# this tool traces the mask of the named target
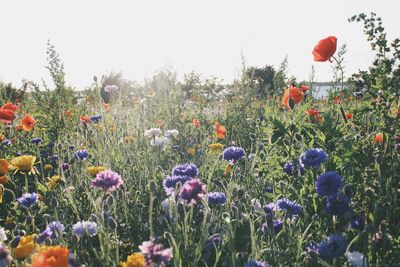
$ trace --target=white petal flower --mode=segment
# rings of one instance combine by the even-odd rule
[[[0,242],[3,242],[7,240],[7,237],[5,231],[3,227],[0,227]]]
[[[146,130],[144,133],[144,135],[148,137],[153,138],[157,136],[160,136],[161,134],[162,133],[160,128],[153,128]]]
[[[349,265],[355,267],[367,267],[368,265],[367,260],[362,253],[355,251],[353,252],[349,252],[346,254],[348,261]]]
[[[169,143],[169,139],[166,137],[155,137],[155,138],[151,140],[150,144],[153,146],[161,146],[165,145]]]
[[[171,130],[167,130],[164,132],[164,136],[168,137],[171,136],[175,137],[179,135],[179,131],[177,129],[173,129]]]

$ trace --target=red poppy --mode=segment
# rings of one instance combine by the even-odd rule
[[[319,111],[315,109],[308,109],[306,112],[306,114],[310,116],[310,117],[314,117],[315,121],[319,123],[320,122],[322,121],[322,117],[320,115]]]
[[[301,102],[304,97],[304,93],[297,87],[292,87],[286,90],[285,89],[284,95],[282,100],[282,104],[287,107],[290,108],[289,105],[289,99],[292,98],[295,104]]]
[[[0,108],[0,120],[8,124],[12,123],[12,122],[15,118],[14,112],[12,110]]]
[[[226,128],[223,126],[219,124],[221,123],[217,122],[216,121],[215,126],[216,131],[215,131],[217,139],[224,139],[225,137],[226,132]]]
[[[376,143],[382,144],[383,142],[383,134],[381,133],[379,133],[375,135],[375,140],[374,138],[375,142]]]
[[[194,118],[193,118],[192,122],[195,127],[200,127],[201,125],[200,121]]]
[[[21,124],[22,126],[24,131],[30,131],[35,127],[36,123],[35,119],[31,116],[28,114],[21,120]]]
[[[337,38],[334,36],[330,36],[326,38],[319,41],[315,47],[312,53],[314,56],[314,61],[324,62],[329,60],[329,62],[331,58],[334,54],[336,50],[337,46]]]
[[[9,102],[8,102],[2,106],[1,109],[6,109],[10,110],[14,112],[18,110],[19,108],[18,106],[13,104]]]
[[[302,84],[300,88],[303,93],[304,93],[309,90],[309,86],[303,85]]]
[[[90,122],[90,118],[87,116],[80,116],[80,121],[83,122],[89,123]]]
[[[349,113],[350,112],[346,112],[345,115],[348,120],[352,119],[353,118],[353,114]]]

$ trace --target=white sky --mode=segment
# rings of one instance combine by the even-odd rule
[[[317,41],[330,35],[337,36],[339,46],[346,42],[348,49],[346,59],[347,74],[354,72],[360,68],[366,68],[373,59],[373,55],[366,40],[361,23],[348,23],[346,19],[361,12],[368,13],[372,11],[382,18],[390,39],[400,36],[400,0],[337,0],[333,1],[313,0],[262,0],[258,1],[254,0],[149,0],[132,1],[115,0],[111,1],[94,0],[0,0],[0,80],[20,86],[23,78],[40,82],[43,77],[47,82],[49,78],[46,68],[46,43],[48,39],[54,44],[64,63],[67,83],[75,87],[80,88],[90,85],[94,75],[100,76],[111,71],[122,71],[125,78],[142,82],[144,78],[149,77],[156,71],[169,65],[181,75],[194,70],[206,77],[215,76],[223,78],[225,82],[230,82],[236,77],[241,66],[241,51],[243,51],[248,65],[262,66],[266,64],[271,64],[277,67],[287,54],[289,59],[289,72],[301,80],[308,79],[312,64],[316,67],[317,81],[330,81],[332,76],[329,64],[313,62],[311,52]]]

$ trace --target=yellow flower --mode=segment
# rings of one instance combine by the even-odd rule
[[[201,147],[201,145],[197,144],[193,146],[188,148],[187,151],[188,154],[192,156],[195,156],[197,151],[197,149]]]
[[[57,175],[53,175],[55,176],[50,177],[48,181],[49,182],[46,182],[47,187],[51,190],[54,190],[57,185],[61,180],[61,177]]]
[[[32,234],[30,235],[26,235],[22,237],[17,247],[16,247],[14,252],[16,260],[17,259],[23,259],[30,255],[35,250],[36,244],[35,245],[36,234]]]
[[[213,143],[208,146],[209,148],[209,153],[212,155],[218,155],[222,153],[222,150],[224,146],[222,144],[218,143]]]
[[[143,255],[141,253],[137,252],[136,252],[127,257],[127,258],[126,262],[121,262],[120,265],[122,267],[144,267],[145,265],[145,259]]]
[[[49,171],[53,169],[53,166],[51,164],[47,164],[44,166],[44,170]]]
[[[1,142],[5,140],[5,136],[2,134],[0,134],[0,142]]]
[[[25,156],[20,156],[15,158],[11,160],[11,167],[10,169],[18,171],[22,173],[26,173],[30,174],[31,173],[35,174],[38,172],[37,171],[33,165],[34,165],[36,158],[35,156],[27,155],[23,155]]]
[[[91,166],[87,168],[87,173],[92,176],[96,176],[99,172],[106,170],[107,168],[103,166]]]

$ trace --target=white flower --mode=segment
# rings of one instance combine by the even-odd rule
[[[155,137],[155,138],[151,140],[150,145],[155,146],[161,146],[165,145],[169,143],[169,139],[166,137]]]
[[[168,137],[171,136],[175,137],[179,135],[179,131],[177,129],[173,129],[171,130],[167,130],[164,132],[164,136]]]
[[[106,86],[105,86],[104,90],[109,93],[113,93],[117,91],[118,91],[118,86],[116,85],[108,85]]]
[[[0,227],[0,242],[3,242],[7,240],[7,237],[5,231],[3,227]]]
[[[368,265],[367,259],[366,259],[362,253],[355,251],[353,252],[349,252],[346,254],[348,261],[349,265],[355,267],[367,267]]]
[[[145,136],[152,138],[158,136],[162,135],[160,134],[162,133],[160,128],[153,128],[146,130],[144,133]]]
[[[249,154],[248,159],[250,160],[248,161],[253,161],[254,160],[256,155],[254,154]]]

